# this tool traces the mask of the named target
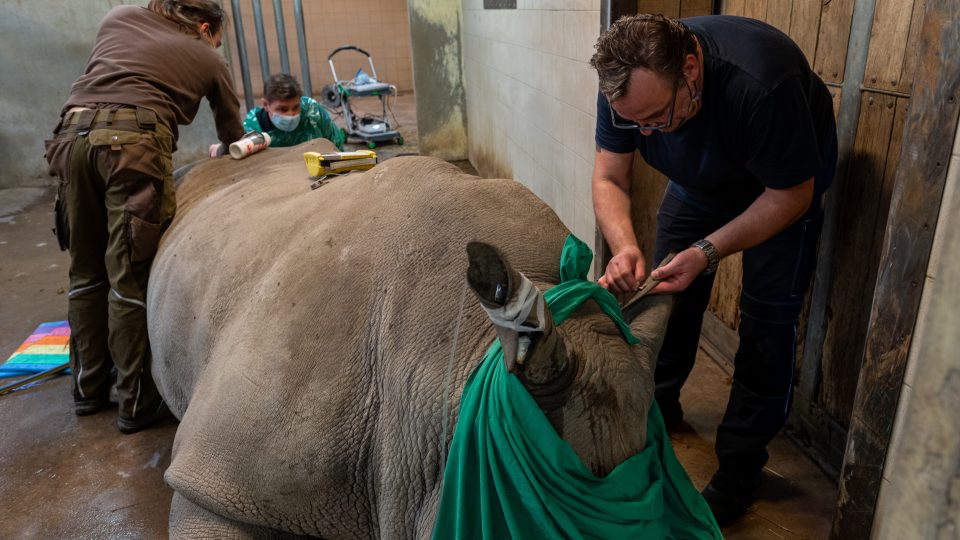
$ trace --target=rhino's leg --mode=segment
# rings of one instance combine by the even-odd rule
[[[174,492],[171,504],[169,523],[169,537],[176,539],[228,539],[235,540],[305,538],[273,530],[226,519],[195,504],[178,492]]]

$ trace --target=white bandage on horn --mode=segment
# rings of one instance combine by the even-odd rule
[[[521,274],[519,288],[513,300],[499,308],[493,309],[483,306],[493,322],[498,326],[520,332],[532,332],[543,331],[545,327],[544,318],[545,303],[543,296],[530,280]],[[536,307],[536,326],[527,325],[527,320],[535,305]]]

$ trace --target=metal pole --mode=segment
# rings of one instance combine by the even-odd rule
[[[876,4],[876,0],[857,0],[854,6],[842,88],[841,101],[837,119],[838,145],[838,164],[836,177],[827,195],[816,270],[803,350],[803,358],[796,397],[809,403],[814,401],[819,388],[823,346],[825,338],[830,291],[832,285],[833,259],[837,238],[837,224],[844,184],[848,175],[847,169],[855,140],[860,108],[862,82],[864,77],[870,38]]]
[[[595,230],[594,247],[595,257],[593,263],[593,278],[595,281],[604,275],[607,262],[612,255],[606,242],[599,225],[595,225]],[[603,34],[609,28],[612,23],[613,12],[612,0],[601,0],[600,7],[600,34]]]
[[[276,26],[278,40],[281,69],[284,73],[290,74],[290,69],[286,38],[282,5],[282,0],[273,0],[274,11]]]
[[[232,0],[231,3],[236,37],[237,47],[244,93],[244,100],[248,111],[254,107],[252,91],[252,85],[249,72],[249,64],[246,49],[244,32],[242,24],[241,9],[239,0]]]
[[[0,387],[0,396],[7,394],[29,384],[58,374],[64,371],[70,367],[69,361],[68,362],[34,375],[28,377],[11,384]]]
[[[262,79],[265,84],[270,76],[269,60],[265,35],[261,1],[259,0],[251,0],[253,9],[256,34],[258,47],[259,59],[261,69]]]
[[[294,0],[294,13],[297,36],[299,54],[301,70],[301,82],[305,95],[313,97],[311,81],[311,76],[305,32],[302,4],[302,0]]]

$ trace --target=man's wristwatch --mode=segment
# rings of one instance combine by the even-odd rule
[[[706,269],[703,272],[703,274],[710,274],[716,271],[719,265],[720,257],[718,252],[713,244],[707,240],[701,239],[691,245],[691,247],[698,248],[706,255],[708,262]]]

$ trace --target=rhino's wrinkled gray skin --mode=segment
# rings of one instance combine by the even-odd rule
[[[510,180],[488,180],[467,176],[440,160],[417,157],[391,159],[368,172],[340,178],[311,192],[301,154],[323,144],[314,142],[290,149],[272,149],[242,161],[212,160],[193,168],[178,190],[180,209],[154,263],[148,298],[154,376],[171,410],[181,419],[166,480],[175,491],[169,531],[173,537],[263,537],[302,534],[334,538],[427,538],[434,522],[442,477],[441,455],[451,440],[464,383],[497,335],[479,300],[495,308],[498,300],[483,288],[500,279],[510,294],[520,271],[543,291],[559,281],[558,261],[567,231],[552,211],[522,186]],[[670,298],[652,297],[632,326],[642,345],[628,346],[605,314],[591,300],[558,328],[550,323],[514,370],[543,407],[549,419],[588,467],[601,476],[643,447],[652,391],[653,366],[671,304]],[[462,297],[465,301],[448,389],[444,384]],[[467,244],[478,240],[471,282],[479,290],[467,293]]]

